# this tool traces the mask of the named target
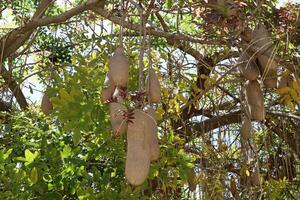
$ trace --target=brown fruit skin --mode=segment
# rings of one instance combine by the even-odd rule
[[[247,52],[242,52],[240,57],[238,61],[239,62],[246,62],[239,66],[240,71],[244,78],[248,80],[257,80],[257,77],[258,79],[260,73],[259,69],[257,65],[253,59],[255,59],[256,58],[249,59],[251,58]]]
[[[269,49],[271,48],[273,43],[272,39],[269,34],[267,29],[264,24],[260,23],[256,26],[256,27],[254,31],[252,32],[252,36],[253,40],[250,43],[259,48],[258,56],[267,50],[271,50]]]
[[[149,144],[150,156],[150,160],[153,161],[157,160],[159,159],[160,149],[158,139],[158,132],[157,123],[155,119],[155,111],[151,106],[147,106],[143,109],[147,116],[146,119],[146,130],[148,138]]]
[[[243,142],[245,142],[250,139],[251,127],[251,120],[247,117],[245,116],[243,119],[242,125],[241,128],[241,138]]]
[[[110,104],[109,102],[109,107],[111,123],[113,130],[115,136],[118,136],[126,132],[127,128],[127,123],[125,119],[124,121],[123,114],[125,112],[127,112],[127,110],[125,106],[120,103],[116,102],[111,102]]]
[[[246,101],[248,105],[250,116],[251,114],[251,119],[259,121],[261,121],[265,119],[265,112],[263,95],[259,84],[257,81],[247,81],[245,85],[246,95]]]
[[[152,69],[150,69],[149,75],[146,80],[146,92],[148,95],[149,101],[152,103],[159,103],[161,99],[161,87],[157,76],[154,70]]]
[[[253,173],[251,173],[250,179],[252,186],[260,186],[261,182],[260,180],[260,176],[258,171],[256,168]]]
[[[273,59],[266,55],[268,54],[272,55],[273,46],[273,42],[271,37],[266,28],[262,23],[259,23],[253,32],[252,35],[253,40],[250,43],[257,47],[259,51],[257,52],[258,60],[258,64],[261,76],[265,87],[268,88],[276,88],[277,86],[277,62]]]
[[[46,115],[50,114],[53,110],[53,106],[48,95],[46,94],[45,93],[42,99],[41,106],[42,112]]]
[[[116,88],[116,87],[111,81],[108,74],[107,74],[104,82],[102,91],[101,95],[101,99],[102,103],[104,103],[108,101],[112,96]]]
[[[261,55],[257,57],[259,58],[258,59],[260,72],[263,80],[263,82],[266,88],[276,88],[277,86],[277,62],[271,59],[269,59],[269,57],[265,55]]]
[[[134,113],[132,123],[129,123],[128,127],[127,136],[127,152],[125,170],[125,176],[129,183],[135,186],[143,184],[147,177],[149,172],[150,164],[149,143],[146,131],[145,130],[146,126],[145,125],[147,121],[146,119],[147,117],[146,113],[139,109],[137,109],[133,111]]]
[[[129,68],[130,66],[127,58],[125,55],[123,47],[118,47],[115,52],[114,55],[110,58],[109,63],[109,72],[112,83],[116,86],[126,87],[129,77]]]

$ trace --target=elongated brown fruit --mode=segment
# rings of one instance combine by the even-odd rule
[[[103,103],[108,101],[112,96],[116,88],[116,87],[111,81],[109,77],[109,75],[106,75],[105,81],[104,82],[102,91],[101,95],[101,99]]]
[[[50,114],[53,110],[53,106],[48,95],[46,94],[45,93],[42,99],[41,106],[42,112],[46,115]]]
[[[111,102],[113,103],[109,103],[110,117],[111,123],[113,130],[115,136],[118,136],[126,132],[127,128],[127,123],[123,116],[124,112],[127,112],[127,110],[125,106],[120,103],[116,102]]]
[[[246,116],[245,117],[244,115],[242,124],[241,129],[241,138],[243,142],[245,142],[250,139],[251,127],[251,123],[250,119]]]
[[[158,132],[157,123],[155,119],[155,111],[152,107],[148,105],[143,109],[146,114],[147,114],[146,123],[146,129],[147,135],[149,138],[150,157],[150,160],[153,161],[157,160],[159,158],[160,150],[158,140]]]
[[[146,80],[146,91],[148,95],[148,97],[151,103],[156,103],[160,102],[161,96],[161,87],[157,76],[154,70],[152,69],[150,69],[149,75]]]
[[[259,66],[260,71],[265,87],[270,88],[276,88],[277,86],[277,62],[273,59],[269,59],[269,57],[263,54],[258,56]]]
[[[259,84],[257,81],[247,81],[245,85],[246,95],[246,101],[248,105],[251,117],[251,119],[259,121],[261,121],[265,119],[265,112],[263,95]]]
[[[148,175],[150,166],[149,144],[147,134],[145,130],[146,126],[145,126],[147,115],[141,109],[135,109],[134,112],[132,123],[129,123],[128,127],[127,136],[127,151],[125,171],[125,176],[129,183],[135,186],[140,185],[145,181]]]
[[[250,180],[252,185],[255,186],[260,186],[261,183],[259,171],[257,169],[253,169],[255,170],[251,173]]]
[[[126,87],[127,85],[128,80],[129,76],[129,68],[130,66],[127,58],[125,55],[123,47],[118,47],[115,52],[113,56],[110,58],[109,63],[109,72],[111,79],[112,83],[116,86]]]
[[[242,52],[238,61],[238,62],[242,62],[244,63],[240,64],[240,69],[241,73],[245,79],[250,80],[256,80],[258,77],[260,73],[259,69],[257,65],[254,60],[256,58],[251,58],[247,52]]]
[[[267,29],[264,24],[260,23],[256,26],[256,27],[254,31],[252,32],[252,36],[253,40],[252,40],[250,45],[252,45],[256,46],[259,51],[257,53],[258,55],[263,54],[266,50],[270,50],[273,44],[272,38],[271,38],[270,34],[269,34]]]

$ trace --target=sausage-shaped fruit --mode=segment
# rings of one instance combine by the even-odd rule
[[[264,54],[258,56],[259,66],[260,71],[264,85],[268,88],[276,88],[277,86],[277,62],[273,59],[269,59],[269,57]]]
[[[244,116],[243,119],[241,129],[241,139],[244,143],[245,142],[250,139],[251,127],[251,120],[246,116]]]
[[[245,85],[246,95],[246,101],[250,112],[251,118],[251,119],[259,121],[261,121],[265,119],[265,112],[263,95],[259,84],[257,81],[247,81]]]
[[[42,99],[41,106],[42,112],[46,115],[50,114],[52,112],[53,108],[53,106],[48,95],[46,94],[45,93]]]
[[[157,160],[159,158],[160,150],[158,140],[158,132],[157,123],[155,117],[155,111],[152,107],[148,105],[143,109],[147,116],[146,120],[146,128],[147,136],[149,137],[148,141],[149,139],[150,160],[153,161]]]
[[[257,47],[259,52],[257,52],[258,54],[259,55],[263,53],[267,50],[270,50],[272,46],[273,43],[269,33],[268,32],[268,31],[264,24],[260,23],[256,26],[256,27],[252,33],[252,36],[253,40],[251,41],[251,45],[253,45]]]
[[[109,72],[112,83],[116,86],[126,87],[127,85],[128,80],[129,76],[129,68],[130,66],[127,58],[124,52],[124,51],[123,47],[118,47],[115,52],[114,55],[110,58],[109,63]]]
[[[146,91],[149,99],[151,103],[156,103],[160,102],[161,96],[161,87],[157,76],[154,70],[150,68],[149,75],[146,80]]]
[[[125,170],[125,176],[129,183],[135,186],[140,185],[145,181],[148,175],[150,166],[149,144],[147,134],[145,130],[146,125],[145,124],[147,121],[147,117],[146,113],[139,109],[134,110],[132,123],[128,123],[127,140],[127,152]]]
[[[238,61],[239,62],[241,63],[239,67],[241,73],[245,79],[250,80],[257,80],[258,77],[260,73],[259,69],[254,59],[256,58],[251,58],[247,52],[242,52],[240,57]]]

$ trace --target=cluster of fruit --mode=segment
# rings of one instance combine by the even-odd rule
[[[247,120],[254,120],[261,121],[265,119],[265,113],[264,100],[260,84],[258,81],[259,79],[263,83],[266,88],[277,88],[277,77],[278,65],[274,58],[277,49],[273,47],[273,42],[264,24],[259,23],[255,29],[248,34],[248,42],[245,47],[238,61],[240,65],[239,66],[240,71],[243,77],[247,80],[244,86],[246,99],[246,114]]]
[[[129,69],[130,65],[124,52],[124,48],[121,46],[116,49],[114,54],[109,61],[109,69],[103,87],[101,100],[109,105],[110,118],[113,131],[115,136],[118,136],[127,132],[127,150],[125,172],[126,178],[131,185],[140,185],[145,181],[148,175],[151,161],[156,161],[159,157],[158,131],[157,124],[155,117],[155,111],[151,104],[159,102],[161,98],[160,91],[160,84],[157,75],[153,69],[149,69],[149,74],[146,80],[146,92],[141,92],[137,94],[138,98],[134,97],[140,102],[132,109],[127,108],[123,101],[127,98],[127,83],[129,79]],[[143,98],[140,97],[144,95],[147,95],[149,105],[144,105]]]

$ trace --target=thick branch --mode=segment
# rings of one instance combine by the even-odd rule
[[[41,26],[45,26],[51,24],[58,24],[66,21],[72,17],[81,13],[87,10],[91,9],[95,6],[99,5],[99,0],[91,0],[83,4],[78,5],[78,6],[71,9],[67,11],[60,15],[56,16],[47,17],[39,19],[34,19],[19,30],[22,33],[33,30],[34,29]]]
[[[227,125],[241,122],[241,111],[237,111],[235,112],[221,116],[219,116],[205,120],[201,122],[195,123],[191,128],[198,131],[197,136],[199,136],[204,133],[211,131],[219,127],[221,127]]]
[[[22,31],[22,28],[18,28],[13,30],[1,38],[1,47],[0,52],[1,58],[1,62],[10,55],[12,54],[26,42],[34,30],[34,29],[29,30],[25,31]],[[32,20],[35,20],[41,18],[53,0],[42,0],[33,16]]]
[[[211,131],[215,129],[223,126],[232,124],[239,123],[242,121],[241,116],[241,111],[237,111],[232,113],[208,119],[201,122],[195,123],[192,125],[192,129],[197,131],[197,135],[195,136],[200,136],[204,133]],[[295,134],[289,133],[291,134],[285,133],[287,132],[283,130],[285,129],[279,126],[281,125],[276,125],[269,120],[268,121],[268,116],[267,117],[267,121],[266,119],[265,125],[270,128],[270,131],[274,132],[278,137],[285,141],[288,146],[300,157],[299,146],[296,146],[299,144],[299,140],[296,139]],[[273,116],[273,117],[280,116],[291,118],[299,120],[299,116],[290,116],[289,114],[285,115],[284,113],[272,112],[268,111],[266,115]]]
[[[18,103],[22,109],[24,109],[28,107],[28,105],[25,97],[16,81],[14,80],[8,70],[3,66],[3,62],[7,57],[13,53],[25,43],[28,39],[32,33],[33,31],[21,33],[18,30],[20,29],[15,29],[3,37],[2,36],[0,43],[1,44],[0,53],[1,57],[0,58],[0,73],[1,75],[12,92]],[[49,6],[52,2],[52,0],[42,0],[33,16],[33,19],[40,18],[45,12]]]
[[[24,26],[20,28],[15,29],[6,35],[1,39],[1,47],[0,52],[1,58],[0,62],[1,66],[0,72],[6,83],[10,89],[13,93],[17,101],[22,109],[26,108],[28,105],[24,96],[20,88],[16,82],[11,76],[7,69],[3,68],[3,60],[9,56],[15,53],[28,39],[36,28],[40,26],[43,26],[55,23],[59,23],[63,22],[76,15],[86,10],[90,9],[94,6],[102,6],[99,4],[103,4],[104,0],[103,1],[95,0],[91,0],[88,2],[80,5],[58,16],[42,18],[45,12],[53,1],[54,0],[42,0],[37,9],[31,21]]]
[[[22,91],[16,81],[12,78],[10,73],[8,72],[6,68],[2,67],[1,68],[1,75],[12,92],[18,103],[22,109],[24,109],[28,107],[28,105],[25,97]]]

